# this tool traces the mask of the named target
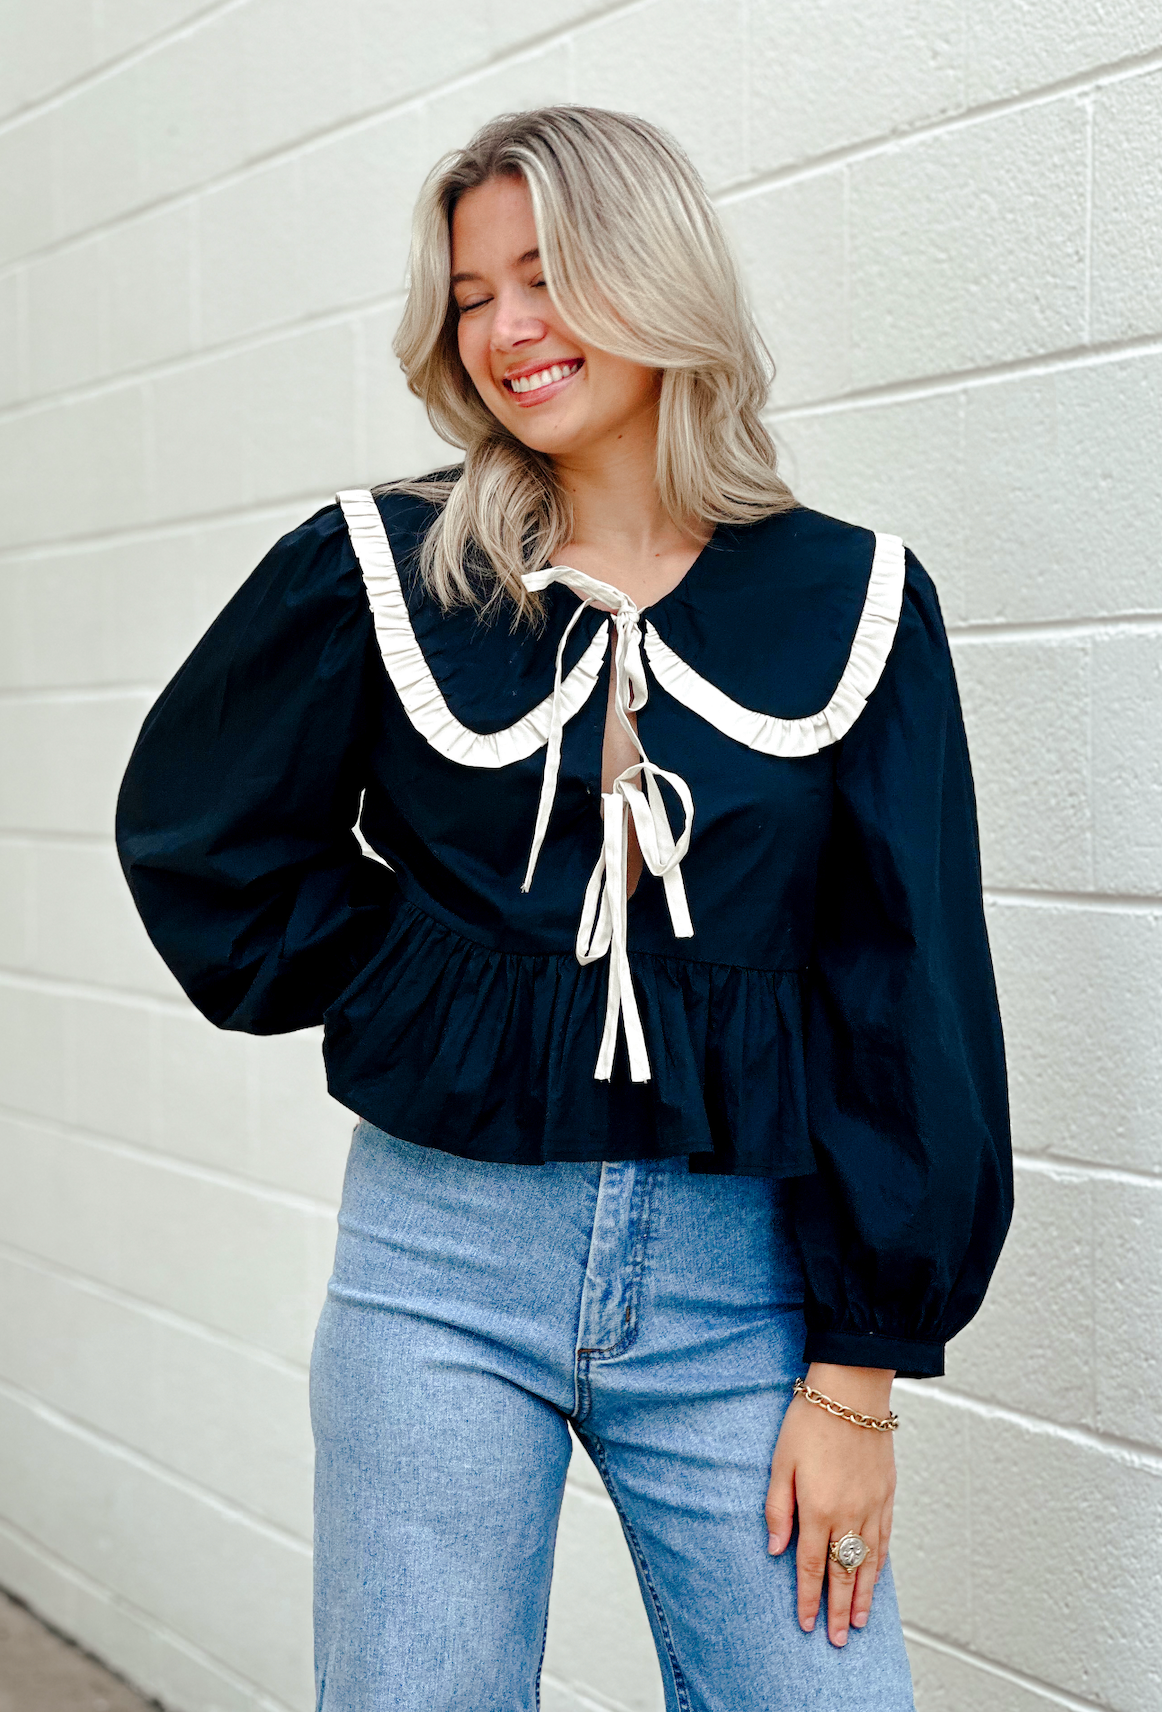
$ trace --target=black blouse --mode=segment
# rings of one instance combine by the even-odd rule
[[[477,1159],[515,1164],[686,1155],[691,1171],[788,1177],[807,1283],[808,1359],[942,1373],[944,1344],[978,1309],[1008,1226],[1012,1193],[1002,1036],[983,917],[973,790],[952,665],[933,584],[901,543],[802,509],[715,534],[678,588],[642,613],[613,588],[557,567],[536,574],[546,618],[539,630],[439,607],[417,577],[417,548],[433,512],[415,497],[350,492],[279,542],[220,615],[149,714],[127,770],[118,810],[118,843],[130,887],[153,941],[197,1007],[219,1027],[271,1034],[323,1023],[329,1089],[356,1113],[401,1138]],[[602,801],[601,758],[611,670],[621,718],[633,712],[641,760]],[[647,868],[625,901],[625,841],[631,815]]]

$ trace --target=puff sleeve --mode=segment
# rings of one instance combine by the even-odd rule
[[[953,668],[935,589],[909,553],[901,621],[883,675],[860,718],[837,748],[833,823],[820,874],[814,944],[806,996],[808,1111],[818,1173],[794,1183],[795,1218],[807,1284],[807,1360],[891,1368],[910,1378],[942,1374],[945,1342],[968,1322],[981,1303],[1012,1214],[1012,1178],[1003,1041],[983,911],[974,793]]]
[[[190,998],[212,1023],[262,1035],[321,1023],[323,1011],[369,959],[383,938],[396,882],[387,866],[364,857],[353,833],[366,766],[379,665],[372,621],[341,518],[333,506],[278,542],[230,602],[150,711],[130,759],[117,806],[117,842],[123,868],[149,936]]]

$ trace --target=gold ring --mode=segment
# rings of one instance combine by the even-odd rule
[[[858,1533],[849,1531],[839,1539],[830,1541],[828,1552],[829,1559],[849,1574],[854,1574],[870,1554],[870,1550],[866,1543]]]

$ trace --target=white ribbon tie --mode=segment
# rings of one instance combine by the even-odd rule
[[[555,799],[565,718],[562,702],[563,658],[570,634],[586,608],[595,604],[609,609],[614,634],[614,711],[640,758],[614,780],[610,790],[602,793],[603,848],[586,888],[576,942],[577,959],[583,966],[610,956],[607,1008],[595,1079],[611,1079],[620,1017],[624,1027],[632,1081],[650,1080],[650,1065],[629,967],[627,941],[627,904],[629,821],[631,815],[644,865],[662,881],[675,938],[694,935],[680,865],[689,847],[693,817],[692,794],[682,777],[650,763],[631,718],[648,702],[648,686],[641,652],[640,613],[634,602],[618,590],[569,567],[551,567],[524,576],[531,593],[560,581],[581,597],[581,604],[564,631],[557,653],[544,774],[523,891],[529,891]],[[678,796],[685,817],[679,837],[674,837],[658,781],[665,780]]]

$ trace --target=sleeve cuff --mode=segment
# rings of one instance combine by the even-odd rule
[[[900,1378],[919,1378],[938,1377],[944,1374],[944,1343],[927,1343],[881,1335],[808,1330],[803,1360],[851,1366],[893,1369]]]

